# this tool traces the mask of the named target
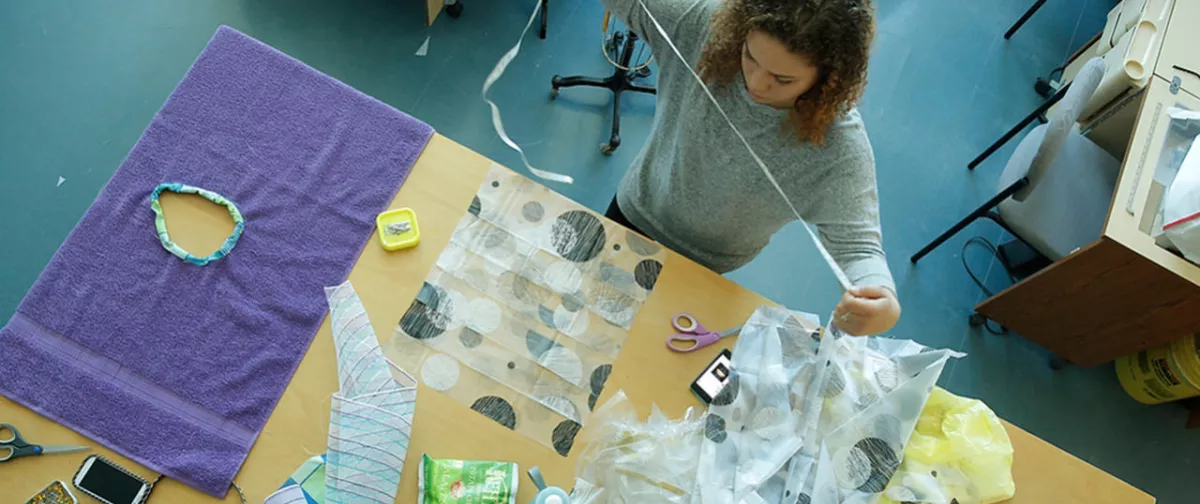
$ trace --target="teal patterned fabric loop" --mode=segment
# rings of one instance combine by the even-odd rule
[[[185,261],[198,266],[204,266],[211,262],[225,257],[234,247],[237,243],[244,230],[245,224],[243,216],[235,204],[217,193],[204,189],[176,182],[165,182],[158,185],[151,194],[150,199],[151,207],[155,214],[155,223],[156,231],[162,245],[167,251]],[[216,204],[226,207],[235,224],[233,231],[218,250],[206,257],[197,257],[181,247],[172,241],[168,232],[160,201],[160,195],[165,190],[182,194],[196,194]]]

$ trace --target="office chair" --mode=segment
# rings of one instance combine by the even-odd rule
[[[1120,162],[1079,132],[1076,125],[1082,111],[1099,85],[1106,69],[1102,58],[1091,58],[1065,91],[1058,109],[1047,124],[1037,126],[1026,135],[1013,153],[1000,177],[997,194],[913,255],[910,260],[914,263],[980,217],[991,219],[1020,240],[1052,261],[1065,257],[1076,249],[1095,241],[1101,233],[1116,184]]]
[[[1036,0],[1034,4],[1008,29],[1004,36],[1006,40],[1011,38],[1041,7],[1045,4],[1046,0]]]
[[[582,86],[608,88],[613,94],[613,116],[610,140],[599,147],[604,155],[610,155],[621,144],[620,131],[620,110],[621,94],[627,91],[656,94],[656,90],[652,87],[634,84],[634,79],[649,76],[649,60],[638,66],[631,66],[638,37],[632,30],[614,33],[612,37],[607,38],[604,51],[614,52],[619,49],[618,61],[613,62],[615,69],[612,75],[604,79],[584,76],[576,76],[562,77],[554,75],[551,82],[551,99],[558,97],[560,88]],[[607,33],[611,13],[605,12],[603,30]]]

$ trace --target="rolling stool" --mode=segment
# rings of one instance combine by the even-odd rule
[[[633,59],[635,46],[638,36],[630,30],[616,33],[605,41],[605,55],[615,67],[614,74],[604,79],[584,76],[561,77],[556,75],[552,78],[550,95],[553,100],[558,96],[560,88],[579,86],[600,87],[610,89],[613,94],[613,115],[611,136],[607,143],[601,144],[600,149],[604,155],[610,155],[620,144],[620,99],[623,92],[630,91],[652,94],[656,94],[656,90],[652,87],[633,84],[634,79],[649,76],[649,60],[635,68],[630,66]],[[615,52],[619,48],[618,62],[608,57],[609,52]],[[606,34],[610,15],[606,11],[603,24]]]

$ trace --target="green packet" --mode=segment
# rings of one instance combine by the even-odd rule
[[[519,480],[518,467],[515,462],[469,461],[446,459],[435,459],[424,453],[419,466],[418,485],[418,504],[515,504]]]

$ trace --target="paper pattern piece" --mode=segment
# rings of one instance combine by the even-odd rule
[[[426,56],[428,52],[430,37],[427,36],[422,45],[418,49],[415,53],[416,56]]]
[[[326,465],[325,454],[313,456],[300,465],[276,492],[272,493],[264,500],[264,504],[325,504],[325,471]]]
[[[931,349],[911,341],[877,337],[822,337],[820,327],[805,316],[776,307],[760,307],[745,324],[733,352],[733,379],[712,402],[705,423],[705,438],[697,471],[698,490],[692,502],[717,503],[875,503],[898,468],[909,436],[947,360],[964,354]]]
[[[56,187],[60,187],[65,181],[65,178],[61,176],[59,176],[58,179],[56,186]]]
[[[400,369],[389,367],[361,301],[349,281],[325,289],[331,313],[331,324],[337,355],[340,389],[332,398],[325,472],[325,498],[327,503],[364,502],[394,503],[408,447],[415,408],[417,379]]]
[[[408,369],[418,369],[421,381],[508,428],[521,432],[566,456],[604,386],[636,313],[656,284],[666,254],[663,248],[503,167],[493,166],[412,304],[404,314],[385,353],[395,362]]]

